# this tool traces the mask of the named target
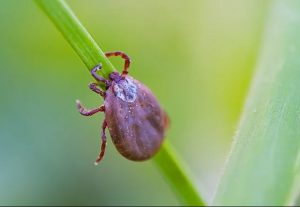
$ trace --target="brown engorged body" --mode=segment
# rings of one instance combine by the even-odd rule
[[[144,85],[128,75],[128,71],[131,61],[128,55],[121,51],[117,51],[113,52],[105,52],[106,57],[119,56],[124,59],[124,67],[122,73],[120,74],[116,71],[110,73],[108,80],[97,74],[97,70],[101,70],[102,66],[100,63],[91,69],[91,74],[98,83],[90,83],[89,88],[94,92],[104,98],[104,104],[96,108],[90,110],[83,107],[79,100],[76,100],[76,104],[80,114],[86,116],[91,116],[99,112],[105,112],[105,117],[101,129],[101,149],[95,162],[95,166],[101,161],[104,156],[107,142],[105,130],[108,127],[113,142],[119,152],[128,159],[135,161],[142,161],[151,158],[159,149],[162,143],[169,124],[169,120],[166,114],[151,91]],[[106,91],[101,90],[99,87],[99,81],[105,85]]]
[[[166,123],[167,118],[165,113],[160,106],[157,100],[150,90],[143,84],[129,76],[125,78],[131,79],[137,87],[136,98],[133,102],[127,102],[116,96],[113,85],[107,89],[104,103],[105,107],[105,119],[112,139],[118,151],[125,157],[131,160],[140,161],[148,159],[154,155],[159,149],[164,138],[167,121]],[[114,82],[113,84],[119,84]]]

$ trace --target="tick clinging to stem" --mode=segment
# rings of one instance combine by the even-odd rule
[[[110,74],[108,79],[103,78],[96,73],[102,68],[101,64],[97,65],[91,70],[91,74],[97,81],[105,84],[106,92],[99,89],[97,83],[90,83],[89,86],[90,89],[104,98],[104,104],[97,108],[90,110],[85,109],[81,104],[79,100],[76,101],[79,112],[85,116],[90,116],[95,114],[98,112],[105,112],[105,118],[102,124],[101,136],[102,142],[100,152],[95,163],[96,165],[100,162],[104,155],[106,146],[106,138],[105,129],[108,127],[113,142],[119,152],[125,157],[130,160],[137,161],[142,161],[151,158],[159,149],[162,143],[168,124],[168,118],[166,114],[151,91],[144,85],[128,75],[128,71],[130,64],[130,58],[123,52],[118,51],[105,53],[106,57],[117,56],[121,56],[125,61],[124,68],[121,75],[115,71]]]

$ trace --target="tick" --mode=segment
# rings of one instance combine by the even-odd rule
[[[105,84],[106,91],[102,91],[98,86],[98,83],[90,83],[89,86],[90,89],[104,98],[104,104],[94,109],[88,110],[83,107],[78,99],[76,102],[78,109],[81,115],[87,116],[91,116],[99,112],[104,112],[105,116],[101,130],[101,138],[102,142],[100,152],[95,162],[95,166],[101,161],[105,153],[106,145],[106,136],[105,129],[108,127],[109,132],[113,142],[119,153],[129,160],[138,161],[146,160],[154,156],[159,149],[164,138],[168,124],[168,117],[153,94],[150,89],[140,82],[128,75],[128,71],[131,61],[128,55],[119,51],[105,53],[106,57],[119,56],[125,60],[124,68],[121,74],[115,71],[109,74],[109,79],[105,79],[97,74],[97,70],[101,70],[102,66],[100,63],[91,70],[91,74],[97,81]]]

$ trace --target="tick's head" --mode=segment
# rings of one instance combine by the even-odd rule
[[[113,72],[109,75],[109,79],[112,81],[118,82],[122,79],[121,75],[117,72],[113,71],[115,72]]]

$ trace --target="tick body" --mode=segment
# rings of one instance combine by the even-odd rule
[[[107,57],[114,56],[121,56],[125,61],[124,68],[121,75],[117,72],[112,72],[107,80],[97,74],[96,71],[101,69],[101,65],[98,65],[91,70],[92,75],[96,80],[104,83],[107,89],[105,92],[99,89],[96,83],[89,84],[90,89],[102,96],[104,99],[104,105],[92,110],[86,110],[77,100],[77,106],[81,115],[90,116],[98,112],[105,112],[105,120],[103,121],[101,135],[102,143],[100,152],[95,164],[98,164],[102,159],[105,153],[106,141],[105,128],[108,127],[112,140],[120,154],[130,160],[137,161],[142,161],[151,158],[159,149],[163,141],[168,123],[168,119],[166,114],[149,88],[148,88],[143,84],[128,75],[128,69],[130,65],[130,59],[124,52],[110,52],[105,54]]]

